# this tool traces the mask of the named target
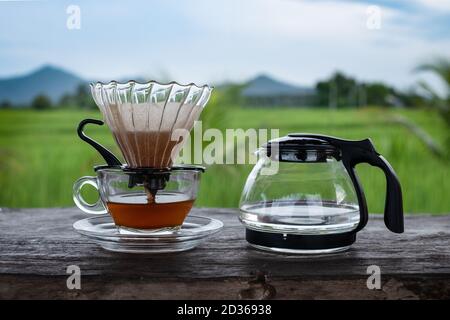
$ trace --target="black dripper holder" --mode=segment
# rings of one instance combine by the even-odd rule
[[[143,186],[149,195],[154,199],[157,191],[165,188],[166,184],[170,177],[170,171],[174,169],[179,169],[178,167],[170,168],[131,168],[121,163],[121,162],[113,153],[97,142],[88,136],[83,131],[86,124],[104,125],[103,121],[95,119],[84,119],[78,124],[77,133],[80,138],[96,149],[106,162],[106,165],[97,166],[93,168],[96,171],[100,169],[114,168],[123,170],[129,177],[128,187],[132,188],[136,186]],[[187,169],[184,166],[183,169]]]

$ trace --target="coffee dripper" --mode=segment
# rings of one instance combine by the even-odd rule
[[[381,169],[385,174],[387,185],[384,216],[386,228],[395,233],[403,233],[403,221],[402,192],[399,181],[391,165],[375,149],[370,139],[351,141],[328,136],[312,134],[290,134],[284,137],[270,141],[257,152],[260,158],[248,177],[241,197],[239,218],[246,228],[246,239],[250,245],[259,249],[277,252],[309,254],[328,253],[344,251],[354,243],[357,232],[364,228],[368,220],[368,210],[363,190],[354,167],[360,163],[367,163]]]
[[[164,84],[153,81],[142,83],[131,81],[123,83],[112,81],[108,83],[91,83],[91,93],[125,160],[124,164],[112,153],[82,132],[87,124],[103,125],[104,121],[93,119],[81,120],[77,131],[80,138],[97,150],[107,163],[93,168],[97,175],[93,177],[82,177],[74,184],[74,201],[79,208],[88,213],[110,213],[118,228],[123,232],[139,233],[178,230],[189,212],[196,198],[201,173],[205,171],[202,166],[182,165],[174,165],[173,160],[181,149],[189,133],[209,99],[212,88],[206,85],[198,86],[194,84],[182,85],[175,82]],[[90,184],[99,190],[100,197],[97,203],[89,204],[82,197],[80,191],[85,184]]]

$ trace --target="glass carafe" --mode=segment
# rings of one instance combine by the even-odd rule
[[[367,162],[384,170],[387,180],[387,193],[385,219],[387,227],[394,232],[403,232],[403,215],[400,185],[390,165],[375,150],[370,140],[350,141],[325,136],[305,134],[292,134],[270,142],[258,150],[259,160],[251,172],[245,184],[240,203],[240,219],[247,229],[247,240],[256,247],[275,251],[307,253],[332,252],[345,250],[354,242],[356,232],[362,229],[367,221],[367,207],[362,187],[359,182],[354,168],[357,163]]]
[[[240,219],[245,225],[258,230],[274,230],[282,232],[299,232],[303,234],[319,234],[351,231],[359,224],[359,206],[353,185],[342,163],[331,157],[327,157],[327,161],[300,166],[296,163],[290,162],[280,162],[277,175],[264,175],[260,172],[271,165],[272,158],[262,156],[251,173],[245,185],[240,207],[241,211]],[[259,153],[266,153],[263,149]]]

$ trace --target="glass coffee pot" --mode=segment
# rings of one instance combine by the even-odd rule
[[[357,232],[364,228],[368,219],[368,211],[365,196],[354,167],[360,163],[368,163],[381,169],[385,173],[387,184],[384,218],[385,225],[391,232],[403,233],[403,215],[401,186],[392,167],[375,149],[370,139],[358,141],[350,141],[327,136],[311,134],[290,134],[284,137],[270,141],[257,152],[260,158],[247,179],[240,202],[240,219],[246,228],[246,238],[251,246],[265,250],[290,253],[328,253],[344,251],[355,241]]]

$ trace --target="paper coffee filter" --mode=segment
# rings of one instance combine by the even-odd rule
[[[99,82],[90,85],[93,97],[114,137],[129,167],[134,168],[166,168],[171,166],[173,162],[173,155],[177,155],[184,144],[186,136],[192,128],[195,122],[199,117],[211,94],[212,88],[208,86],[198,86],[194,84],[184,85],[176,83],[161,84],[153,81],[142,83],[131,81],[124,83],[112,82],[106,84]]]

